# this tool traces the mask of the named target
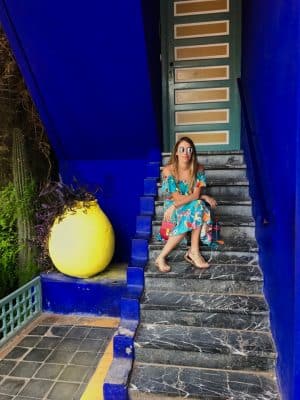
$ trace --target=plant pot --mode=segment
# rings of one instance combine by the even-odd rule
[[[58,270],[63,273],[70,276],[84,278],[90,277],[104,270],[112,259],[115,243],[113,228],[107,217],[100,208],[96,201],[91,201],[85,206],[82,202],[78,202],[73,209],[67,209],[62,217],[56,218],[50,232],[48,244],[50,257],[53,263]]]

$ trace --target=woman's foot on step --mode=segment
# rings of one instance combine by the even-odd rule
[[[199,252],[193,252],[190,250],[188,250],[184,256],[185,260],[194,266],[200,269],[206,269],[210,267],[210,266]]]
[[[158,257],[155,261],[155,265],[157,268],[159,272],[167,273],[171,271],[171,267],[166,263],[165,258],[161,257]]]

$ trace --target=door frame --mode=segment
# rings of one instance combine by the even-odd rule
[[[162,81],[162,114],[163,136],[163,152],[170,152],[175,143],[175,121],[171,119],[174,111],[170,109],[170,96],[174,96],[174,81],[170,86],[169,81],[169,74],[172,73],[172,67],[169,66],[170,53],[173,49],[173,43],[174,39],[169,40],[171,18],[169,5],[171,1],[172,5],[177,0],[160,0],[160,21],[161,43],[161,59]],[[241,0],[229,0],[229,2],[232,18],[234,21],[233,29],[231,35],[235,39],[230,42],[231,71],[230,72],[232,105],[236,111],[233,119],[231,123],[232,131],[238,130],[240,134],[230,135],[230,141],[228,145],[201,146],[200,149],[204,151],[221,150],[240,150],[241,119],[240,108],[240,102],[237,82],[237,78],[240,77],[241,63],[241,24],[242,18],[241,14],[242,10]]]

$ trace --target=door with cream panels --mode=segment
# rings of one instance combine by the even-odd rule
[[[240,0],[161,0],[162,69],[163,77],[164,151],[170,151],[177,139],[183,136],[191,137],[199,150],[234,150],[240,148],[240,109],[236,79],[240,74],[240,35],[241,7]]]

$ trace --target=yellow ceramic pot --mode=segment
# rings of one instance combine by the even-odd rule
[[[111,224],[107,217],[100,208],[96,201],[92,201],[87,208],[80,201],[73,210],[66,210],[62,219],[57,218],[54,223],[49,236],[49,253],[53,263],[59,271],[69,276],[85,278],[90,277],[105,269],[111,260],[113,255],[115,242],[113,229]]]

